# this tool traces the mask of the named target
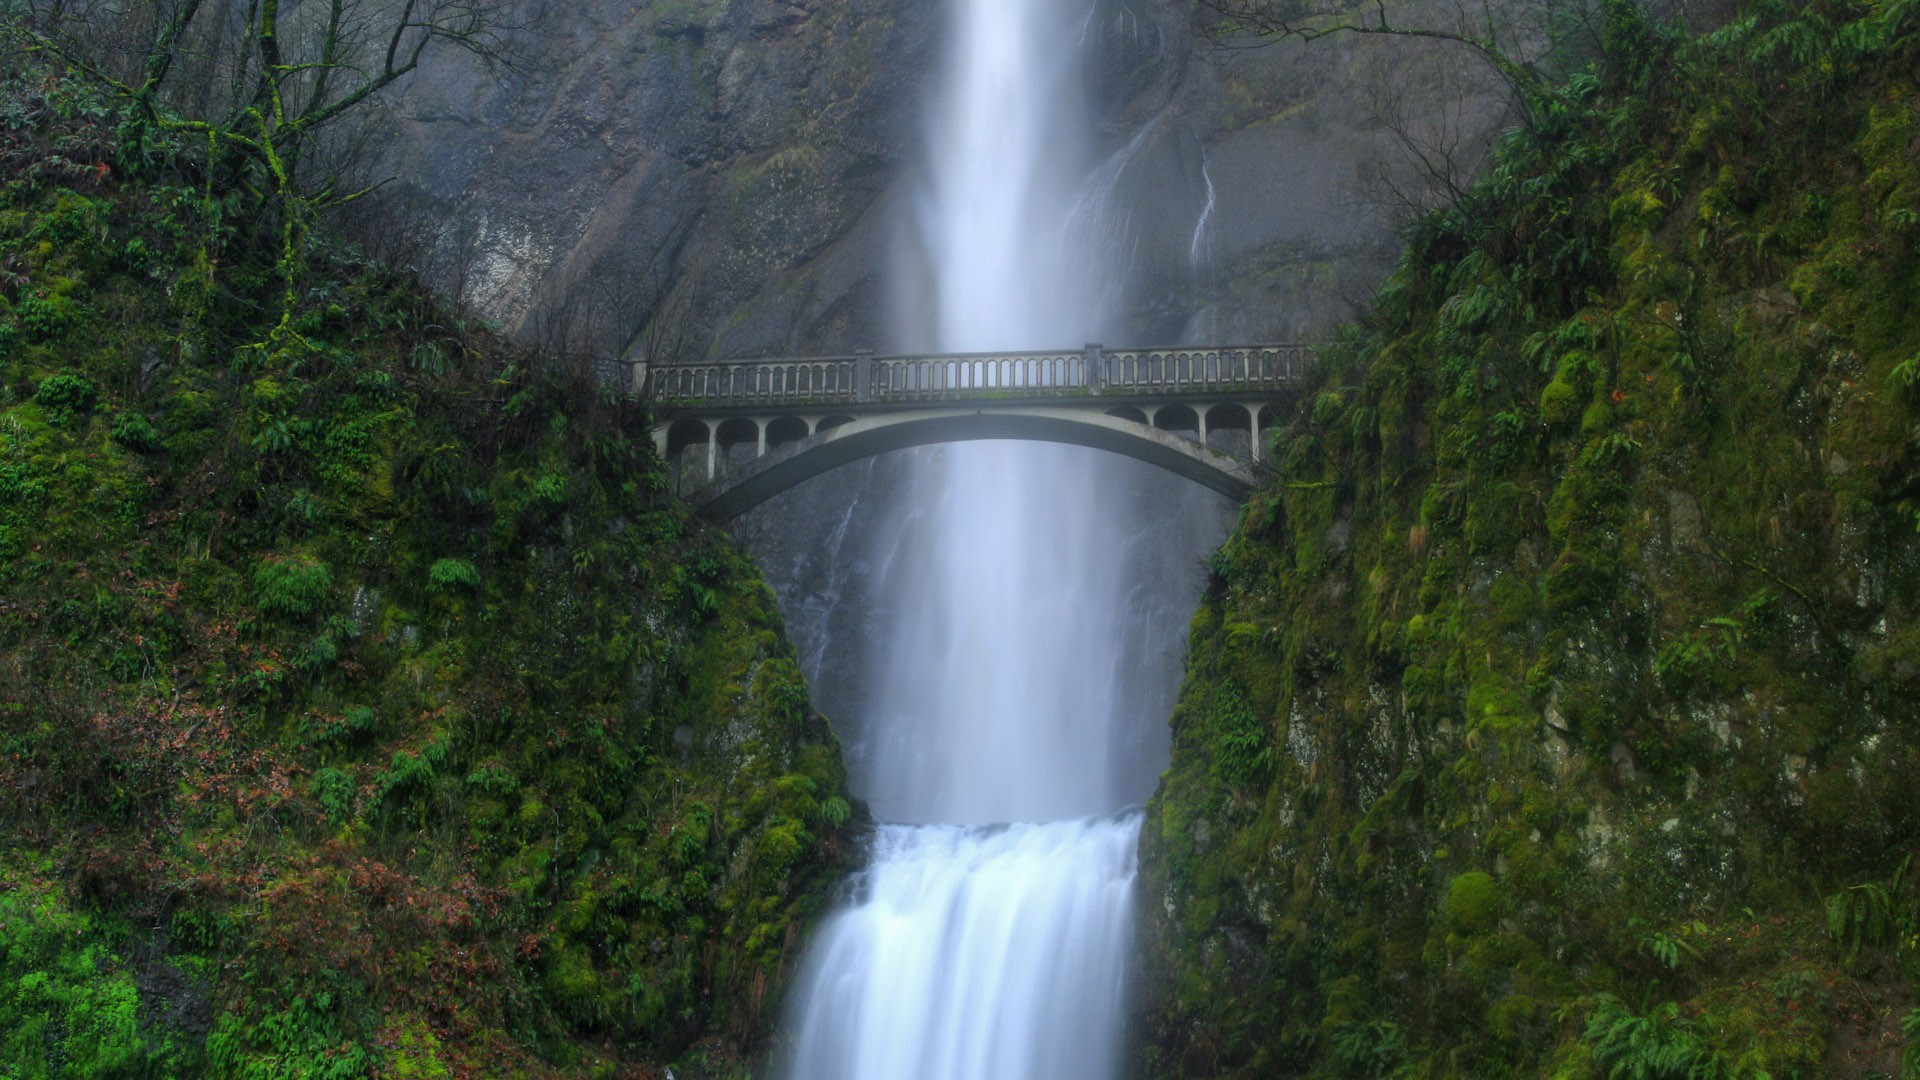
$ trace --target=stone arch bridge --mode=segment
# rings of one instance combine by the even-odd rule
[[[1304,380],[1313,359],[1310,345],[1276,345],[1110,350],[1096,344],[1076,351],[882,356],[867,352],[835,357],[750,359],[652,365],[636,374],[654,407],[656,447],[671,468],[676,485],[707,519],[722,523],[806,479],[868,456],[912,446],[977,439],[1025,439],[1083,445],[1144,460],[1239,500],[1248,495],[1266,436]]]

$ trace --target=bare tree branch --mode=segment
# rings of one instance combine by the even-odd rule
[[[1482,0],[1474,10],[1461,0],[1452,0],[1452,13],[1438,25],[1400,22],[1389,11],[1386,0],[1359,0],[1329,11],[1308,10],[1296,0],[1197,0],[1200,7],[1218,18],[1211,32],[1220,43],[1234,47],[1260,47],[1287,40],[1310,42],[1341,35],[1379,36],[1438,41],[1468,49],[1504,81],[1518,102],[1531,115],[1542,104],[1560,96],[1556,88],[1525,60],[1502,29],[1505,24],[1493,0]],[[1581,0],[1564,0],[1567,8],[1582,6]]]
[[[412,74],[435,47],[466,52],[490,63],[507,62],[508,0],[245,0],[159,0],[108,0],[92,7],[71,6],[63,0],[27,0],[25,16],[0,16],[0,29],[26,46],[54,57],[126,102],[145,125],[204,140],[210,172],[236,153],[244,164],[237,184],[265,199],[281,233],[280,275],[285,287],[282,323],[275,338],[290,337],[295,288],[311,223],[322,209],[358,199],[378,185],[362,185],[342,195],[340,176],[302,177],[301,164],[319,144],[320,134]],[[205,89],[217,80],[230,87],[224,110],[209,109]]]

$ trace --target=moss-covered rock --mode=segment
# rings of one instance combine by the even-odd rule
[[[1572,85],[1503,143],[1486,176],[1459,204],[1419,220],[1374,320],[1322,354],[1319,380],[1274,448],[1277,476],[1246,508],[1192,625],[1187,685],[1174,718],[1174,751],[1143,836],[1152,969],[1142,1073],[1157,1076],[1896,1076],[1920,974],[1920,895],[1901,868],[1920,845],[1920,660],[1912,627],[1920,616],[1920,407],[1911,360],[1920,348],[1920,267],[1903,204],[1912,185],[1916,6],[1895,1],[1847,7],[1766,8],[1709,39],[1657,38],[1638,79],[1606,66]],[[1851,952],[1848,929],[1871,923],[1873,943]]]
[[[0,1011],[10,1068],[22,1075],[645,1075],[672,1063],[681,1077],[730,1074],[754,1053],[804,927],[842,867],[852,815],[834,735],[812,707],[768,591],[751,563],[669,497],[641,408],[576,367],[513,350],[439,306],[407,277],[342,253],[310,252],[294,310],[280,323],[276,240],[246,225],[271,213],[169,171],[166,154],[133,163],[116,156],[115,117],[78,82],[15,65],[0,78],[9,165],[0,196],[0,262],[11,276],[0,357],[0,816]]]

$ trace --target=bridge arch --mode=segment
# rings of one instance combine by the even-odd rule
[[[1237,403],[1223,403],[1207,409],[1201,418],[1205,426],[1207,444],[1214,449],[1238,456],[1251,456],[1254,451],[1253,431],[1255,419],[1247,407]]]
[[[1197,441],[1204,442],[1206,430],[1202,424],[1199,413],[1194,409],[1182,404],[1161,406],[1155,412],[1152,418],[1152,426],[1159,430],[1180,433],[1191,433]]]
[[[714,482],[687,496],[705,518],[723,523],[802,482],[839,466],[890,451],[938,443],[995,439],[1041,441],[1083,446],[1128,456],[1185,477],[1239,502],[1251,492],[1253,478],[1249,464],[1184,436],[1104,413],[1066,408],[981,408],[880,413],[827,426],[825,419],[813,436],[783,445],[754,460],[730,468]]]
[[[666,441],[666,456],[669,460],[673,459],[688,446],[704,446],[709,440],[709,429],[707,424],[699,419],[683,418],[673,422],[668,429]]]
[[[807,421],[799,417],[787,415],[774,418],[766,424],[766,444],[769,450],[776,449],[787,444],[803,440],[811,434]]]
[[[661,452],[675,481],[683,484],[690,478],[704,478],[711,475],[711,430],[708,424],[696,418],[681,418],[673,422],[667,429]]]
[[[742,417],[732,417],[721,421],[715,431],[714,440],[717,452],[717,466],[729,474],[745,466],[759,456],[762,448],[762,428],[753,420]]]

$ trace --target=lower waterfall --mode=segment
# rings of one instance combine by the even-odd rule
[[[797,985],[800,1038],[793,1053],[796,1075],[860,1080],[909,1077],[925,1080],[1103,1077],[1117,1074],[1140,814],[1131,812],[1111,818],[1004,826],[882,826],[855,905],[835,915],[819,929],[810,963]]]

